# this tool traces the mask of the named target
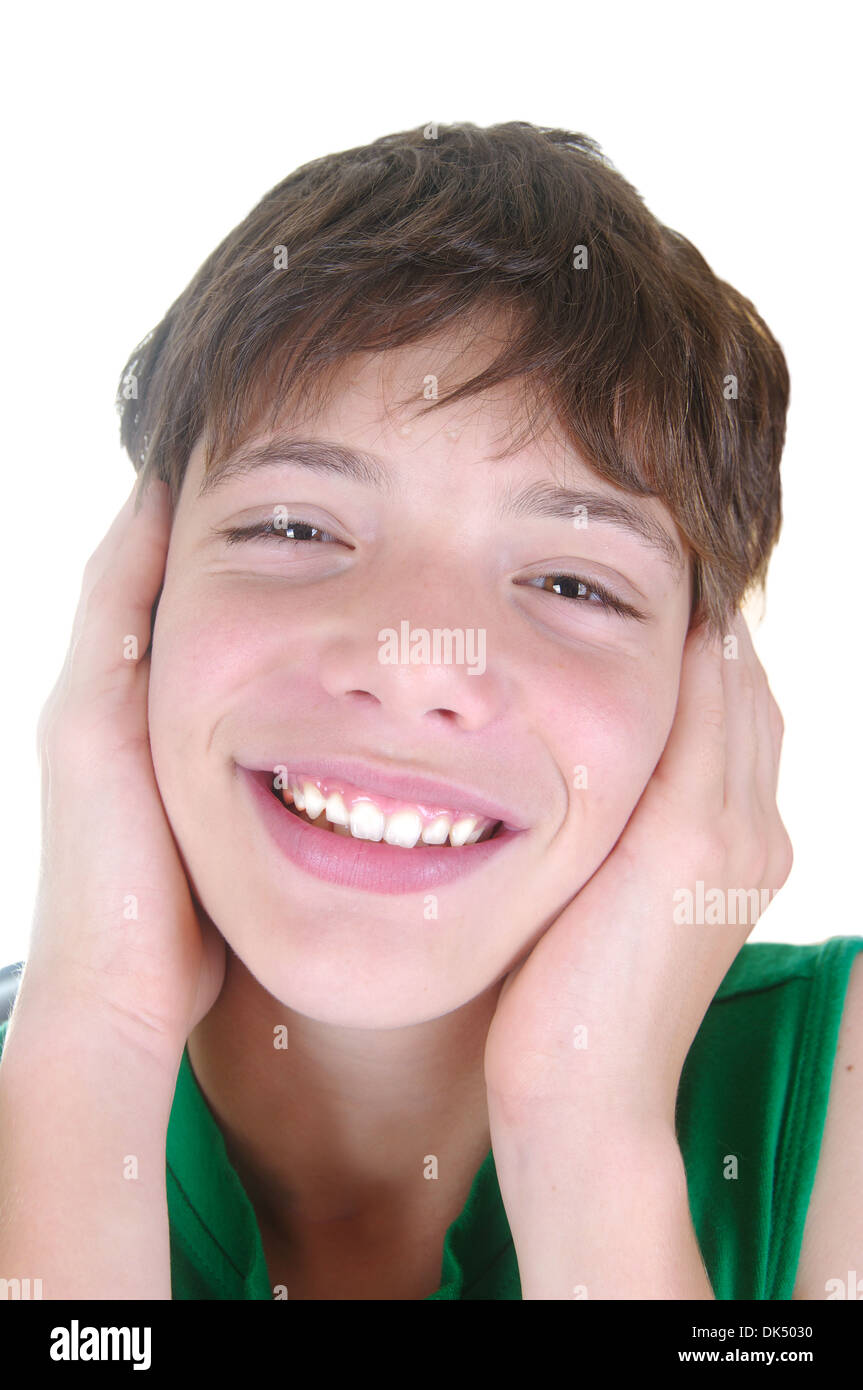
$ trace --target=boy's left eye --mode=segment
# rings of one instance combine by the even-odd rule
[[[644,621],[645,617],[633,607],[617,597],[603,586],[574,574],[562,573],[556,573],[539,576],[524,582],[529,586],[537,586],[546,591],[560,592],[562,586],[571,586],[576,590],[573,595],[562,594],[568,601],[577,603],[585,599],[590,605],[614,612],[620,616]]]
[[[538,586],[549,592],[547,581],[551,581],[551,591],[560,593],[563,586],[570,585],[576,589],[573,595],[561,594],[569,602],[581,606],[586,603],[626,618],[644,622],[646,616],[613,594],[603,586],[575,574],[555,573],[536,577],[522,583],[528,586]],[[311,523],[292,519],[277,522],[271,519],[241,527],[220,529],[215,532],[230,545],[257,538],[273,539],[280,543],[298,544],[315,543],[312,537],[292,534],[304,530],[316,533],[320,543],[332,541],[338,544],[337,538]]]

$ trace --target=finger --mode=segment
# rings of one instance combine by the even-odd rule
[[[768,715],[774,755],[773,794],[777,795],[780,771],[781,756],[784,739],[784,722],[780,708],[768,686]]]
[[[123,682],[131,683],[137,664],[149,647],[152,608],[163,579],[171,525],[171,510],[167,486],[153,478],[140,496],[135,488],[87,564],[69,652],[65,694],[72,699],[88,699]]]
[[[723,803],[726,750],[726,718],[720,637],[708,635],[706,628],[700,627],[689,633],[684,646],[677,710],[671,732],[654,776],[660,784],[666,782],[674,786],[676,796],[693,809],[721,811]]]
[[[782,737],[782,722],[778,707],[770,691],[766,674],[755,650],[748,629],[741,632],[741,655],[751,678],[754,695],[752,722],[755,733],[755,752],[750,768],[749,806],[750,824],[747,848],[751,858],[752,869],[758,878],[760,887],[776,890],[786,881],[793,856],[789,836],[779,814],[776,799],[779,759]]]
[[[722,667],[727,719],[727,742],[725,776],[725,805],[737,815],[748,820],[756,813],[761,814],[762,795],[760,790],[759,761],[763,753],[759,746],[763,736],[759,714],[763,676],[745,620],[740,613],[736,613],[723,640],[723,658]]]
[[[767,837],[766,850],[765,886],[777,891],[787,880],[793,861],[793,849],[787,829],[780,815],[777,799],[781,752],[785,724],[762,667],[763,680],[759,710],[760,728],[759,785]]]
[[[741,642],[744,657],[750,668],[754,685],[754,703],[753,718],[756,735],[756,751],[754,777],[756,790],[761,808],[768,814],[774,812],[778,785],[779,763],[784,726],[779,708],[771,692],[765,671],[756,651],[750,634],[744,623]]]
[[[779,706],[767,681],[766,685],[768,733],[773,756],[772,790],[775,797],[778,788],[779,772],[782,746],[784,739],[784,720]]]

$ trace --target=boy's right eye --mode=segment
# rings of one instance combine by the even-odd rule
[[[316,532],[325,541],[339,542],[335,537],[313,524],[297,519],[288,519],[285,523],[277,522],[271,519],[241,527],[215,529],[215,534],[223,538],[227,544],[236,544],[257,538],[272,539],[293,544],[315,543],[315,538],[295,534],[295,532],[304,530]]]

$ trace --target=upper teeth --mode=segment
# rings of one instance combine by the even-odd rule
[[[440,814],[427,826],[418,811],[400,810],[386,815],[371,799],[355,802],[349,813],[341,793],[333,792],[326,796],[314,782],[291,779],[290,790],[294,804],[312,820],[316,820],[324,811],[328,821],[335,825],[348,827],[351,835],[359,839],[384,842],[412,849],[419,840],[428,845],[442,845],[448,840],[455,847],[474,842],[495,822],[486,817],[475,815]]]

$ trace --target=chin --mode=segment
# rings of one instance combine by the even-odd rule
[[[514,961],[515,952],[505,950],[502,940],[488,937],[488,915],[472,921],[422,920],[422,905],[417,905],[417,924],[408,923],[393,909],[375,914],[367,902],[318,909],[309,902],[300,914],[291,906],[266,905],[259,890],[245,899],[260,904],[252,914],[235,895],[228,901],[222,893],[206,894],[200,899],[235,957],[258,987],[280,1005],[322,1023],[345,1028],[396,1028],[418,1024],[444,1015],[460,1007],[489,988]],[[237,999],[245,995],[241,970],[235,983]],[[253,996],[252,1007],[266,1010],[267,1000]],[[264,1032],[279,1021],[275,1009],[271,1024],[262,1016]],[[523,937],[516,944],[522,951]]]
[[[331,962],[284,970],[282,963],[267,959],[256,969],[252,960],[243,962],[258,984],[283,1007],[321,1024],[339,1028],[376,1030],[402,1028],[421,1024],[443,1016],[467,1003],[492,983],[483,981],[473,991],[462,982],[432,981],[418,978],[415,970],[408,979],[375,970],[375,980],[370,982],[369,973],[358,960],[353,968],[347,963],[335,970]]]

